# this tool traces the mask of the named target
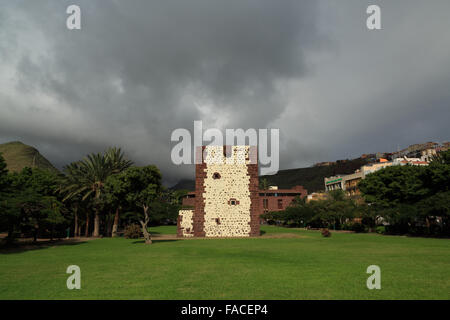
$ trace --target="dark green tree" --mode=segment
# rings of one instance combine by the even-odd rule
[[[150,214],[149,210],[154,203],[161,200],[162,193],[161,176],[159,169],[155,166],[151,165],[150,166],[140,167],[131,167],[116,176],[118,177],[109,180],[108,187],[117,196],[123,197],[131,207],[136,207],[140,209],[137,218],[142,228],[146,244],[152,244],[151,235],[148,230],[148,224],[150,220]]]
[[[57,192],[60,182],[60,177],[53,172],[36,168],[24,168],[21,172],[10,174],[8,177],[10,185],[10,191],[3,201],[3,219],[6,223],[8,227],[8,238],[13,238],[16,230],[29,229],[33,230],[33,237],[35,242],[37,240],[38,232],[45,226],[49,224],[52,228],[57,224],[64,222],[64,218],[61,214],[61,209],[62,205],[57,196]]]
[[[399,166],[389,167],[369,175],[359,183],[359,187],[366,201],[370,206],[372,212],[376,211],[389,225],[389,230],[396,233],[429,234],[440,234],[449,235],[450,179],[450,151],[439,153],[429,165],[424,167],[414,166]]]
[[[6,211],[8,209],[7,204],[7,196],[9,191],[10,183],[8,176],[8,172],[6,163],[0,152],[0,231],[7,231],[7,226],[9,225],[8,220],[9,216]]]
[[[2,185],[1,183],[5,183],[6,181],[7,173],[8,175],[7,165],[1,153],[0,152],[0,187],[2,187]]]
[[[358,184],[360,190],[364,196],[365,200],[369,203],[376,203],[376,205],[385,208],[390,208],[400,203],[411,204],[421,199],[426,195],[428,191],[425,187],[421,178],[426,172],[426,167],[412,166],[408,165],[406,166],[394,166],[388,167],[371,174],[367,175],[365,179]]]
[[[127,208],[128,203],[127,198],[128,188],[129,186],[127,182],[127,169],[121,173],[109,176],[106,180],[105,187],[105,197],[106,201],[111,208],[115,211],[113,224],[111,232],[112,237],[116,237],[118,229],[120,218],[120,214],[123,208]]]

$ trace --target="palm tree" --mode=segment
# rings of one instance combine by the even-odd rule
[[[68,165],[64,168],[65,178],[62,185],[60,186],[59,191],[60,193],[65,195],[62,201],[66,203],[71,207],[74,214],[74,237],[80,236],[79,219],[78,209],[81,202],[81,195],[76,191],[82,188],[81,179],[81,174],[79,170],[79,162],[75,162]],[[87,228],[89,224],[89,215],[87,214],[86,224]],[[89,229],[86,229],[86,236],[88,236],[87,231]]]
[[[108,149],[105,154],[105,156],[111,164],[112,168],[112,173],[117,174],[122,172],[129,168],[133,163],[125,158],[123,153],[120,148],[113,147]],[[119,206],[116,207],[114,218],[111,235],[114,237],[118,234],[117,233],[119,222]]]
[[[107,160],[111,165],[112,174],[116,174],[121,172],[125,170],[130,167],[133,163],[133,162],[125,158],[124,154],[121,150],[121,148],[111,147],[110,146],[105,153],[105,157]]]
[[[80,163],[80,169],[82,177],[82,188],[77,191],[83,194],[82,199],[83,200],[93,196],[95,212],[93,237],[99,237],[100,219],[99,211],[100,201],[105,180],[112,173],[113,169],[111,163],[104,155],[98,153],[96,154],[91,154],[85,157]]]
[[[89,198],[93,199],[95,211],[94,226],[93,236],[98,238],[100,226],[100,205],[104,184],[108,176],[118,173],[131,166],[132,162],[124,158],[124,156],[120,148],[109,148],[104,155],[98,153],[94,153],[86,156],[83,160],[72,163],[64,168],[67,179],[67,184],[63,191],[68,193],[65,199],[74,197],[80,194],[82,202]]]

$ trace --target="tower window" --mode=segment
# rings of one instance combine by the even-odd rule
[[[221,177],[221,175],[217,172],[216,171],[213,175],[213,179],[220,179]]]
[[[239,205],[239,201],[233,198],[229,200],[228,203],[230,205]]]

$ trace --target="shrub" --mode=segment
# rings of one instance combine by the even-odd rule
[[[383,226],[377,226],[376,229],[376,233],[381,234],[385,234],[386,232],[386,228]]]
[[[328,228],[325,228],[321,230],[321,232],[322,236],[326,237],[330,237],[331,235],[331,233]]]
[[[360,223],[353,223],[350,229],[351,230],[357,233],[361,233],[366,232],[366,229],[364,225]]]
[[[352,225],[354,224],[350,223],[344,223],[343,225],[342,223],[341,229],[344,230],[352,230]]]
[[[133,224],[126,226],[124,233],[124,237],[128,239],[136,239],[140,238],[142,234],[142,230],[141,229],[138,225],[134,224]]]

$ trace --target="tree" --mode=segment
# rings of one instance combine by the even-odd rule
[[[105,155],[112,165],[112,173],[115,174],[122,172],[128,168],[133,164],[132,161],[125,159],[124,155],[120,148],[113,147],[107,150]],[[119,217],[120,203],[116,205],[113,225],[112,228],[112,233],[111,231],[112,236],[116,236],[119,222]]]
[[[59,201],[57,201],[55,197],[45,197],[43,200],[45,204],[44,210],[42,210],[46,217],[42,220],[50,225],[51,230],[50,237],[51,242],[54,236],[54,230],[56,225],[64,223],[66,219],[63,215],[64,208],[62,203]]]
[[[324,207],[327,212],[328,220],[330,226],[333,225],[333,229],[339,228],[347,221],[352,220],[356,217],[357,206],[351,199],[346,198],[339,200],[331,200],[325,201],[326,206]]]
[[[96,153],[88,155],[82,160],[68,165],[64,170],[66,173],[67,178],[66,182],[67,184],[63,191],[67,193],[66,199],[80,194],[82,202],[88,198],[92,198],[95,213],[94,224],[94,229],[93,236],[97,238],[100,234],[100,209],[104,194],[104,185],[107,178],[111,175],[119,173],[131,166],[132,162],[125,158],[120,148],[109,148],[104,154]]]
[[[149,209],[155,201],[161,199],[161,176],[160,172],[156,166],[150,165],[151,166],[139,167],[131,167],[119,174],[114,178],[108,179],[108,184],[115,195],[124,195],[127,202],[132,206],[139,207],[142,211],[137,217],[142,229],[146,244],[152,244],[151,235],[148,231],[148,224],[150,220]]]
[[[21,172],[10,174],[8,177],[10,185],[10,190],[3,202],[3,210],[4,219],[8,227],[8,238],[12,239],[14,236],[14,231],[20,229],[32,229],[34,241],[37,240],[39,230],[47,223],[59,223],[63,222],[64,218],[57,220],[53,219],[55,214],[60,212],[61,203],[57,197],[56,193],[61,179],[53,172],[36,168],[24,168]]]
[[[6,162],[4,160],[0,152],[0,226],[5,226],[7,225],[7,215],[5,211],[6,209],[6,203],[5,203],[9,186],[8,173]],[[6,231],[4,230],[0,227],[0,231]]]
[[[95,211],[93,237],[99,237],[100,215],[101,196],[103,195],[103,191],[104,183],[109,175],[111,175],[113,170],[112,166],[105,156],[98,153],[96,154],[92,154],[87,156],[79,163],[82,175],[84,188],[85,192],[82,198],[84,200],[92,195],[94,199],[93,199]]]
[[[126,159],[124,154],[121,150],[121,148],[113,147],[111,147],[106,150],[105,155],[106,161],[110,163],[111,167],[111,174],[116,174],[122,172],[127,169],[133,165],[133,161]]]
[[[421,215],[425,218],[428,234],[434,234],[439,233],[449,235],[450,233],[450,191],[443,191],[430,196],[420,201],[417,205],[418,210]]]
[[[390,232],[420,234],[450,234],[449,220],[450,204],[450,151],[438,153],[429,166],[424,167],[412,166],[401,166],[389,167],[368,175],[365,180],[359,182],[359,188],[370,207],[372,211],[377,211],[376,216],[382,216],[384,220],[388,222]]]
[[[110,207],[115,208],[114,220],[111,232],[112,237],[116,237],[119,223],[120,212],[128,203],[126,199],[127,193],[128,192],[127,187],[126,178],[127,180],[126,170],[120,174],[112,175],[107,178],[105,184],[105,197],[106,201]]]
[[[82,201],[82,194],[78,191],[83,189],[82,177],[78,162],[75,162],[68,165],[64,168],[65,178],[62,184],[59,189],[59,192],[64,195],[63,201],[67,206],[71,208],[74,215],[74,237],[80,236],[79,219],[79,208]],[[86,218],[86,236],[88,236],[87,232],[89,224],[89,216],[87,213]]]
[[[269,189],[269,183],[267,179],[265,178],[264,178],[260,180],[259,185],[259,189],[261,190],[265,190]]]
[[[1,153],[0,154],[0,189],[6,181],[7,175],[8,174],[7,165]]]
[[[306,202],[305,198],[297,197],[291,205],[284,210],[263,214],[261,217],[269,221],[281,222],[283,224],[291,226],[299,226],[328,227],[332,226],[336,229],[342,227],[346,221],[354,218],[358,213],[359,208],[356,202],[349,198],[341,191],[334,192],[331,192],[329,199],[325,200],[314,201]]]
[[[427,169],[425,167],[413,166],[408,165],[406,166],[394,166],[388,167],[371,174],[367,175],[365,179],[359,182],[358,186],[364,197],[368,203],[375,203],[379,206],[386,208],[389,208],[400,203],[407,203],[411,204],[424,197],[428,191],[424,186],[421,178]]]
[[[177,224],[178,213],[182,206],[182,197],[188,193],[184,190],[174,190],[162,188],[161,190],[161,194],[158,200],[153,202],[150,208],[152,214],[150,217],[150,224]]]
[[[304,198],[297,197],[291,205],[284,210],[266,213],[261,216],[262,218],[267,220],[268,222],[273,221],[284,224],[290,226],[303,226],[307,225],[316,214],[311,205],[307,203]]]

